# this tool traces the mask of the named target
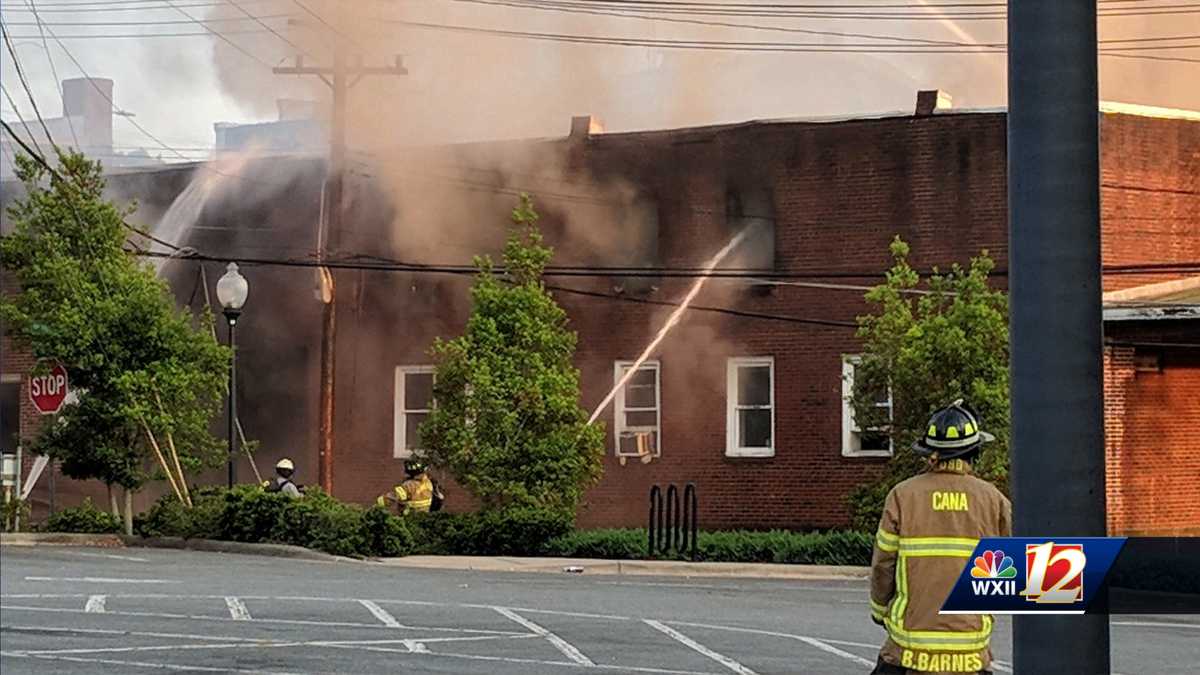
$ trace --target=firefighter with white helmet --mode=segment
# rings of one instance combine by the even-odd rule
[[[276,477],[274,481],[266,482],[263,488],[270,492],[280,492],[294,498],[300,498],[302,494],[297,486],[292,479],[295,469],[294,464],[290,458],[283,458],[275,464]]]

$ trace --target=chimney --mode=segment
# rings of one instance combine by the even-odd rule
[[[915,116],[927,116],[935,114],[937,112],[944,112],[952,109],[952,98],[949,93],[939,90],[923,90],[918,91]]]
[[[603,125],[597,117],[590,115],[576,116],[571,118],[570,138],[585,138],[593,134],[599,134],[604,132]]]
[[[83,123],[75,128],[81,145],[93,152],[112,153],[113,127],[112,120],[114,112],[113,97],[114,80],[101,78],[75,78],[62,81],[64,116],[82,119]]]

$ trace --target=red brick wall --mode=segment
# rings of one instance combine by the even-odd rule
[[[1153,263],[1194,263],[1200,260],[1200,122],[1149,118],[1117,114],[1104,114],[1101,120],[1102,189],[1101,194],[1103,218],[1102,258],[1105,266]],[[1106,291],[1170,280],[1182,275],[1108,274],[1103,282]]]
[[[1111,533],[1130,535],[1200,534],[1200,438],[1195,431],[1200,423],[1200,353],[1196,349],[1114,346],[1105,350],[1106,444],[1108,488],[1108,528]],[[1159,355],[1161,371],[1135,369],[1135,356]],[[1192,335],[1200,334],[1200,322],[1192,322]]]
[[[899,233],[911,244],[916,267],[962,263],[984,247],[1006,268],[1006,143],[1004,114],[956,114],[823,124],[781,123],[575,138],[569,141],[460,148],[457,160],[468,164],[473,154],[547,155],[595,184],[617,183],[650,197],[658,210],[658,265],[697,267],[732,235],[724,215],[727,190],[747,183],[771,188],[776,222],[776,258],[780,271],[877,272],[888,266],[887,244]],[[704,527],[812,527],[844,524],[846,493],[879,467],[881,460],[841,457],[840,355],[857,350],[851,328],[690,312],[654,355],[662,362],[662,459],[619,466],[607,439],[605,477],[587,496],[583,525],[642,525],[648,491],[652,483],[697,482]],[[402,464],[391,456],[395,366],[429,364],[428,348],[434,337],[458,334],[468,312],[467,278],[369,272],[338,272],[338,385],[336,419],[335,494],[365,503],[399,480]],[[1103,115],[1103,254],[1106,265],[1200,260],[1200,124],[1122,115]],[[243,418],[249,435],[264,440],[263,467],[285,454],[297,458],[301,481],[315,483],[316,305],[310,301],[311,269],[247,269],[254,288],[240,335]],[[441,250],[431,241],[419,205],[398,204],[395,224],[384,210],[355,205],[348,219],[347,250],[418,260],[455,261],[484,242],[494,243],[515,188],[548,194],[537,201],[550,242],[558,247],[558,263],[635,264],[620,257],[622,213],[601,215],[586,243],[561,236],[577,213],[602,207],[549,195],[590,189],[571,174],[543,184],[527,175],[499,175],[509,190],[496,196],[496,217],[478,207],[474,192],[464,192],[461,202],[475,209]],[[671,309],[558,293],[580,337],[576,361],[582,373],[584,406],[595,406],[612,384],[613,361],[635,358]],[[725,358],[760,355],[775,357],[776,456],[767,460],[725,458]],[[850,322],[866,309],[859,292],[780,285],[763,294],[738,283],[713,279],[695,302],[749,312]],[[300,211],[283,218],[264,207],[248,215],[221,210],[220,219],[251,218],[258,228],[240,240],[216,229],[192,245],[213,255],[277,255],[280,245],[303,249],[311,235],[310,204],[294,198]],[[1108,401],[1126,411],[1118,429],[1110,407],[1109,456],[1130,460],[1123,437],[1145,439],[1143,402],[1158,396],[1134,379],[1122,398]],[[1109,469],[1113,511],[1134,524],[1149,518],[1138,492],[1124,487],[1130,473]],[[683,296],[689,282],[665,279],[645,299],[672,302]],[[613,279],[554,278],[553,283],[597,292],[613,293]],[[1108,290],[1162,279],[1162,275],[1106,277]],[[1176,368],[1162,377],[1163,393],[1186,385],[1188,368]],[[268,358],[280,355],[302,377],[284,377]],[[836,277],[823,280],[864,285],[873,279]],[[186,296],[195,284],[181,276],[175,289]],[[293,191],[315,196],[317,181]],[[611,407],[600,419],[612,425]],[[214,264],[209,283],[221,273]]]

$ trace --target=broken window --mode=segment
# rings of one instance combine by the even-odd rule
[[[769,191],[765,189],[730,190],[726,199],[726,216],[730,237],[736,236],[743,231],[747,231],[746,237],[738,247],[731,252],[722,267],[734,269],[775,270],[775,255],[775,216],[774,203]]]

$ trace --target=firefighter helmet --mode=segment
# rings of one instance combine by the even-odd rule
[[[935,456],[939,459],[949,459],[962,456],[978,448],[980,445],[994,440],[994,436],[981,430],[978,415],[959,398],[949,406],[935,412],[931,417],[924,435],[913,444],[913,449],[919,454],[927,456]]]
[[[294,472],[294,464],[290,458],[283,458],[276,463],[275,467],[276,473],[284,478],[290,478]]]
[[[427,468],[424,462],[415,459],[405,460],[404,467],[405,473],[411,476],[414,476],[425,472]]]

